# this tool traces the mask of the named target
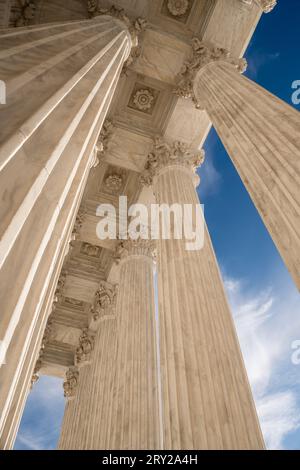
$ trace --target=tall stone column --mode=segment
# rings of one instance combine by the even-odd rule
[[[115,360],[117,343],[116,339],[117,329],[116,310],[117,286],[102,281],[96,293],[93,307],[91,313],[90,331],[96,332],[93,341],[93,347],[88,358],[81,359],[77,365],[79,372],[76,379],[75,387],[70,385],[70,380],[66,380],[64,387],[65,394],[67,401],[58,448],[63,449],[103,449],[108,448],[108,432],[110,420],[110,404],[115,368]]]
[[[120,282],[118,290],[115,317],[100,324],[91,365],[80,375],[78,388],[74,400],[68,403],[65,415],[59,449],[160,449],[159,412],[158,387],[156,348],[155,310],[154,303],[152,245],[148,240],[131,241],[122,241],[120,252]]]
[[[239,74],[237,70],[243,64],[242,60],[236,62],[223,50],[198,43],[194,51],[194,58],[188,67],[194,76],[194,96],[199,106],[205,109],[263,220],[297,286],[300,290],[300,199],[299,195],[300,179],[300,113],[252,81]]]
[[[26,356],[34,340],[33,335],[52,275],[63,255],[66,235],[72,228],[93,157],[93,149],[97,140],[123,65],[129,55],[135,30],[129,31],[124,22],[109,16],[102,16],[89,20],[37,26],[3,31],[0,36],[1,47],[0,56],[1,60],[0,75],[6,86],[6,105],[1,105],[0,154],[0,190],[1,194],[0,225],[0,301],[2,308],[0,332],[2,366],[0,372],[0,435],[3,435],[6,421]]]
[[[163,398],[163,431],[164,449],[262,449],[264,445],[231,314],[226,298],[217,263],[208,232],[205,227],[204,248],[188,252],[185,239],[160,239],[158,245],[158,268],[160,352]],[[142,180],[145,184],[152,184],[157,203],[171,205],[175,204],[196,206],[199,202],[195,187],[195,169],[203,160],[203,152],[194,155],[184,143],[176,142],[171,144],[157,140],[148,160],[147,168]],[[195,225],[195,213],[193,219]]]

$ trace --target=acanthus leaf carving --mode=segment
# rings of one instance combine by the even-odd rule
[[[120,7],[113,5],[108,8],[100,8],[97,1],[93,0],[89,0],[87,5],[89,16],[92,18],[96,16],[103,15],[108,15],[114,17],[123,22],[126,26],[131,36],[133,48],[138,46],[138,38],[142,31],[146,30],[147,24],[146,19],[139,17],[133,20],[129,18],[124,9]]]
[[[141,56],[142,50],[141,46],[137,45],[138,46],[132,47],[130,54],[128,58],[125,62],[122,69],[122,75],[127,75],[128,73],[129,68],[134,65],[139,57]]]
[[[225,61],[231,64],[242,74],[247,68],[247,63],[245,59],[241,58],[237,59],[231,56],[230,52],[223,48],[214,46],[195,37],[192,40],[192,55],[189,61],[184,63],[179,74],[178,80],[178,84],[174,91],[177,96],[186,99],[191,99],[199,110],[201,108],[201,104],[197,102],[193,88],[195,78],[198,72],[207,64],[217,61]]]
[[[79,345],[77,349],[76,348],[75,359],[75,365],[79,367],[85,364],[86,364],[90,363],[91,357],[92,352],[94,348],[95,338],[95,333],[91,331],[87,328],[85,328],[82,332],[82,333],[79,339]]]
[[[260,6],[264,13],[268,13],[272,11],[275,7],[277,4],[277,0],[255,0],[258,5]]]
[[[79,377],[79,371],[77,366],[72,366],[67,370],[66,375],[66,379],[63,384],[64,396],[69,399],[73,399],[75,395],[76,389],[78,385]]]
[[[67,276],[67,271],[63,269],[59,277],[56,288],[54,298],[54,302],[57,303],[62,298]]]
[[[117,285],[111,284],[105,281],[101,281],[97,290],[95,294],[94,302],[92,307],[91,312],[93,316],[93,320],[96,321],[107,315],[114,315],[115,313],[116,302],[117,292]]]
[[[160,137],[156,137],[154,140],[153,150],[149,153],[145,167],[145,169],[140,176],[140,183],[145,186],[151,186],[153,183],[153,179],[159,172],[163,168],[170,165],[178,165],[183,166],[189,169],[195,174],[197,168],[203,164],[205,155],[203,150],[197,151],[196,152],[191,149],[189,145],[184,142],[176,141],[168,143]]]
[[[107,152],[109,142],[113,134],[115,127],[114,123],[111,119],[106,119],[103,124],[99,137],[97,144],[98,148],[98,155],[101,160],[103,160],[105,156],[106,150]]]
[[[43,359],[45,348],[49,341],[51,336],[53,323],[53,319],[52,315],[50,315],[47,322],[42,339],[38,358],[36,362],[31,380],[31,388],[33,387],[35,383],[39,380],[39,372],[41,368],[43,363]]]
[[[124,240],[120,240],[117,246],[114,258],[117,263],[131,256],[142,256],[147,257],[155,261],[156,253],[156,244],[155,240],[148,239],[148,233],[146,234],[147,238],[140,237],[135,240],[128,232],[128,239]]]
[[[85,209],[81,207],[78,212],[76,216],[76,217],[72,232],[71,241],[70,243],[72,244],[72,242],[80,240],[80,231],[83,225],[85,218],[86,214],[86,210]]]

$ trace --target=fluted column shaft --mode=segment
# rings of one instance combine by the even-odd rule
[[[115,320],[106,320],[106,324],[100,325],[93,357],[92,364],[79,380],[78,392],[74,400],[67,405],[59,449],[160,449],[159,411],[155,327],[155,315],[153,281],[153,264],[148,241],[133,242],[129,241],[125,243],[127,253],[121,261],[120,280],[117,297]]]
[[[153,276],[153,260],[149,241],[143,241],[137,242],[129,241],[128,253],[121,262],[120,277],[121,281],[117,303],[118,321],[118,342],[116,362],[116,373],[113,387],[110,438],[110,444],[112,449],[160,449],[160,443],[157,372],[155,314]]]
[[[92,355],[91,364],[85,366],[80,369],[79,374],[78,388],[75,392],[75,397],[71,400],[67,400],[58,448],[62,450],[85,450],[110,449],[109,439],[111,400],[113,383],[115,372],[115,362],[117,342],[117,326],[116,315],[109,315],[100,322],[98,331],[95,340],[95,348]]]
[[[162,377],[163,425],[164,449],[263,449],[263,441],[230,310],[225,295],[217,263],[208,232],[205,227],[204,247],[197,251],[186,251],[186,240],[180,239],[160,240],[158,246],[158,278],[159,300],[160,352]],[[165,165],[155,164],[154,191],[158,204],[191,204],[194,208],[199,202],[194,183],[195,175],[186,167],[184,151],[176,157],[172,156],[173,148],[167,148],[170,155]],[[159,163],[161,156],[161,145],[154,152]]]
[[[194,93],[201,107],[205,108],[216,130],[274,241],[296,284],[300,290],[300,199],[299,195],[300,179],[300,113],[255,83],[238,73],[232,65],[224,61],[214,61],[202,67],[198,73],[194,85]]]
[[[7,349],[6,364],[0,368],[0,436],[4,431],[5,424],[27,352],[33,340],[32,334],[36,325],[51,278],[63,254],[66,235],[75,219],[76,212],[92,161],[92,152],[112,97],[124,62],[127,58],[131,47],[131,37],[125,25],[120,21],[103,15],[92,20],[38,26],[4,31],[0,37],[1,79],[5,81],[7,92],[7,104],[1,106],[0,153],[1,222],[0,227],[0,301],[2,308],[0,339]]]

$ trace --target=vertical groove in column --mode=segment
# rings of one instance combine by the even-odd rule
[[[91,365],[80,372],[79,385],[75,398],[68,405],[65,414],[59,449],[158,449],[160,444],[156,349],[155,344],[155,323],[152,259],[147,254],[134,251],[121,260],[119,284],[116,308],[116,318],[102,322],[96,337]]]
[[[7,365],[0,371],[0,407],[3,412],[0,419],[0,436],[7,433],[11,403],[21,378],[27,350],[33,341],[43,302],[52,273],[57,264],[74,209],[78,204],[89,171],[91,148],[97,140],[110,101],[123,65],[131,46],[131,39],[124,24],[111,18],[40,27],[1,33],[2,55],[9,53],[14,59],[12,65],[4,61],[2,65],[8,81],[13,80],[18,92],[8,97],[8,105],[2,109],[7,117],[3,126],[0,153],[4,158],[0,178],[0,184],[3,195],[0,256],[1,261],[0,280],[3,287],[0,292],[3,315],[0,330],[0,339],[9,345],[7,356]],[[59,36],[61,32],[69,33],[64,39],[63,47]],[[23,87],[18,79],[23,73],[26,79]],[[42,55],[43,50],[48,61],[43,64]],[[22,266],[17,261],[22,251]],[[82,33],[74,34],[75,29],[81,29]],[[44,96],[39,95],[40,83]],[[18,125],[14,118],[21,120]],[[80,48],[80,40],[84,48]],[[63,53],[65,61],[61,61]]]
[[[197,98],[207,111],[224,145],[279,251],[296,284],[300,289],[300,202],[298,189],[300,185],[300,116],[297,111],[252,81],[238,74],[234,68],[225,62],[214,62],[203,68],[198,74],[194,88]]]
[[[175,449],[258,449],[264,447],[263,441],[236,335],[235,330],[207,229],[204,248],[199,251],[185,251],[185,240],[160,240],[159,245],[159,290],[161,358],[164,410],[164,440],[166,448]],[[192,179],[187,173],[185,168],[181,169],[177,165],[158,175],[155,184],[155,192],[158,203],[195,204],[199,203]]]

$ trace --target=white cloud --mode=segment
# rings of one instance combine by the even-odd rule
[[[300,338],[300,301],[298,292],[289,285],[279,282],[278,286],[271,288],[267,287],[256,293],[249,292],[249,285],[244,281],[224,276],[225,285],[232,308],[245,361],[267,447],[271,449],[282,449],[286,437],[300,429],[300,404],[297,400],[296,387],[300,388],[300,366],[293,365],[291,359],[293,351],[291,347],[293,341]],[[16,448],[21,449],[51,449],[57,440],[63,413],[64,403],[62,387],[62,380],[51,377],[42,377],[30,394],[18,436]]]
[[[206,155],[205,163],[202,165],[200,173],[201,181],[200,190],[201,188],[201,196],[203,197],[217,193],[220,187],[222,181],[222,177],[220,173],[216,169],[214,165],[213,160],[212,154]]]
[[[26,405],[16,442],[15,449],[42,450],[53,449],[58,439],[64,410],[64,401],[62,385],[62,380],[54,377],[41,377],[30,394]]]
[[[261,425],[265,437],[267,448],[270,449],[282,449],[283,440],[285,436],[292,432],[297,431],[300,427],[299,407],[294,393],[290,391],[279,393],[272,395],[267,395],[257,402],[258,408],[258,412]]]
[[[251,52],[251,56],[248,56],[247,59],[248,64],[247,71],[247,75],[251,76],[253,78],[257,77],[258,73],[262,67],[271,62],[278,60],[280,57],[280,53],[278,52],[271,53],[267,53],[259,51]]]
[[[224,282],[232,309],[245,362],[249,378],[253,391],[267,447],[271,449],[280,449],[286,436],[290,433],[300,429],[300,408],[295,391],[296,377],[299,370],[295,371],[291,359],[292,352],[291,347],[293,341],[300,332],[300,301],[299,296],[293,286],[283,284],[280,290],[266,288],[257,293],[249,293],[247,284],[243,281],[224,276]]]

